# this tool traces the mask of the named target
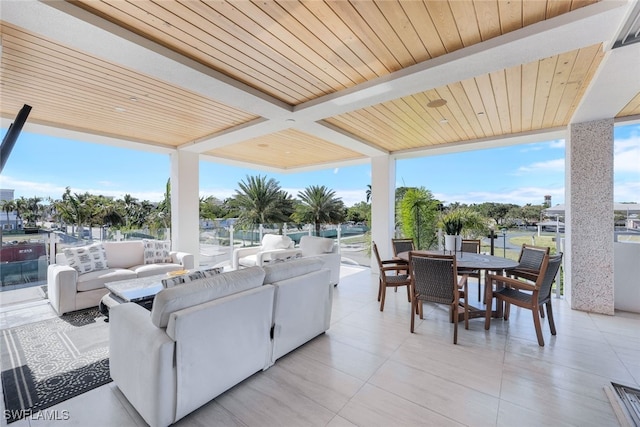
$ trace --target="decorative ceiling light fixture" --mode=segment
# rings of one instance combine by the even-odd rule
[[[432,108],[438,108],[443,106],[447,104],[447,101],[444,99],[437,99],[430,101],[427,105],[427,107]]]
[[[426,104],[429,109],[430,108],[437,108],[445,106],[448,102],[444,99],[435,99]],[[448,120],[443,116],[442,117],[439,121],[440,124],[448,124]]]

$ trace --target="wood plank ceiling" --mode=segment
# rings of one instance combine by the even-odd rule
[[[292,112],[408,68],[598,2],[594,0],[532,1],[521,0],[379,1],[227,1],[75,0],[67,2],[158,44],[239,83],[243,87],[291,107]],[[99,49],[90,54],[59,43],[2,21],[2,115],[11,118],[24,102],[34,106],[31,121],[123,139],[180,148],[267,120],[253,112],[136,71],[100,58]],[[314,119],[382,153],[393,153],[441,145],[566,126],[602,60],[602,45],[596,44],[499,70],[372,105]],[[283,170],[365,159],[367,151],[325,139],[305,128],[304,122],[202,149],[203,155]],[[639,115],[640,108],[637,95],[619,114]],[[445,99],[446,104],[430,109],[429,102]]]

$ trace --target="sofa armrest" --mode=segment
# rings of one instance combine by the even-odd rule
[[[335,251],[333,252],[320,254],[308,255],[308,257],[317,258],[323,261],[323,268],[330,270],[330,283],[333,285],[338,285],[340,277],[341,259],[341,253]]]
[[[75,269],[66,265],[54,264],[47,267],[47,280],[48,296],[50,303],[58,315],[60,315],[75,310],[76,306],[76,300],[78,273]]]
[[[194,255],[186,252],[177,252],[173,251],[170,253],[174,262],[180,264],[185,269],[189,270],[195,268],[195,264]]]
[[[237,248],[233,250],[233,256],[232,267],[234,270],[239,268],[239,259],[247,256],[256,254],[261,251],[261,246],[255,246],[253,247],[247,247]]]
[[[175,422],[176,378],[174,364],[175,343],[166,333],[164,329],[158,328],[152,324],[149,311],[134,303],[126,303],[111,307],[109,314],[109,353],[110,373],[114,382],[147,423],[153,426],[166,426]]]

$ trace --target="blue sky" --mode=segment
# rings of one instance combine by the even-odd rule
[[[0,188],[15,190],[15,197],[38,197],[59,199],[68,185],[73,192],[99,194],[121,198],[127,193],[141,200],[158,201],[162,198],[166,181],[170,174],[169,156],[50,137],[23,132],[17,142],[0,177]],[[443,202],[478,203],[487,202],[514,203],[519,205],[543,203],[545,194],[551,195],[553,204],[564,203],[564,141],[560,140],[454,154],[403,160],[398,160],[396,167],[396,186],[424,186]],[[365,191],[372,175],[369,164],[296,174],[276,174],[201,161],[200,168],[200,195],[223,199],[234,195],[238,183],[248,175],[264,175],[275,178],[283,188],[294,196],[309,185],[324,185],[334,190],[347,206],[365,200]],[[640,124],[616,127],[615,138],[614,201],[619,202],[640,202]]]

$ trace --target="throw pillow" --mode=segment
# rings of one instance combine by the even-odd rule
[[[201,270],[188,273],[181,275],[168,278],[161,280],[162,284],[164,288],[168,288],[185,283],[204,278],[212,277],[223,272],[223,267],[218,267],[205,270]]]
[[[170,252],[171,250],[171,242],[169,241],[149,240],[145,239],[143,240],[144,246],[144,264],[171,263],[173,262]]]
[[[91,271],[107,269],[108,267],[104,246],[100,243],[97,243],[87,246],[72,248],[65,248],[63,251],[67,260],[67,264],[76,270],[81,274],[86,273]]]

